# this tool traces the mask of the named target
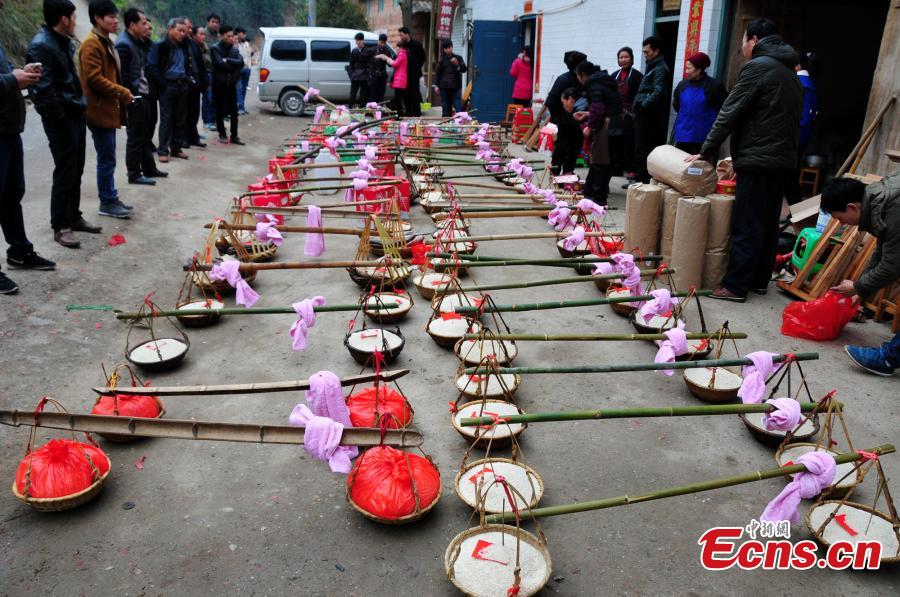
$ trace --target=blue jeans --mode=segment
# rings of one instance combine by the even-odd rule
[[[900,333],[896,333],[891,340],[882,345],[885,361],[892,367],[896,368],[900,367]]]
[[[213,96],[212,83],[212,73],[207,73],[207,83],[206,90],[202,93],[201,111],[202,119],[204,124],[207,125],[215,124],[215,104]]]
[[[241,77],[237,84],[237,99],[239,112],[245,111],[245,98],[251,74],[251,69],[244,67],[241,72]]]
[[[115,202],[118,198],[114,177],[116,166],[116,129],[98,127],[89,125],[97,156],[97,164],[96,171],[98,192],[101,204]]]
[[[457,113],[462,111],[461,98],[461,89],[445,89],[441,88],[440,92],[442,112],[442,117],[452,117],[451,108]]]

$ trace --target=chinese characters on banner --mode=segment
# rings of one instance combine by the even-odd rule
[[[453,21],[454,8],[455,0],[440,0],[436,22],[436,37],[439,39],[447,39],[451,38]]]
[[[685,53],[685,65],[686,67],[687,58],[699,50],[699,46],[701,29],[703,6],[703,0],[691,0],[687,30]]]

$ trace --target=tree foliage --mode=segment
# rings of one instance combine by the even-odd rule
[[[358,1],[353,0],[318,0],[316,7],[316,26],[366,30],[370,27]],[[299,0],[299,4],[295,14],[295,23],[299,26],[306,26],[308,17],[308,4],[306,0]]]
[[[7,0],[4,7],[0,11],[0,41],[5,49],[10,60],[18,66],[23,66],[25,53],[29,42],[40,27],[43,20],[42,13],[42,4],[33,0]]]

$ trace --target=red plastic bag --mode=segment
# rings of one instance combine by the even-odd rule
[[[378,518],[394,520],[413,514],[416,510],[416,502],[409,472],[411,469],[416,485],[420,509],[425,510],[438,499],[441,487],[440,475],[436,467],[426,458],[386,446],[376,446],[364,452],[357,460],[348,478],[349,499],[360,508]],[[410,460],[407,467],[406,456]]]
[[[91,410],[91,414],[98,415],[115,416],[118,410],[118,416],[142,418],[158,418],[161,411],[159,402],[154,396],[117,394],[116,396],[105,395],[100,398]]]
[[[392,428],[406,427],[412,422],[412,410],[403,395],[385,385],[381,385],[378,391],[377,410],[380,417],[388,414],[387,427]],[[347,401],[351,421],[354,427],[374,427],[379,426],[375,420],[376,404],[376,388],[372,385],[350,396]]]
[[[820,341],[836,339],[847,324],[858,311],[858,304],[849,297],[829,291],[821,298],[806,302],[795,302],[787,305],[783,311],[781,333],[788,336]]]
[[[16,482],[18,491],[24,495],[26,486],[26,475],[31,464],[30,483],[27,496],[33,498],[55,498],[69,496],[85,490],[110,470],[110,461],[104,452],[96,446],[71,440],[53,439],[43,446],[34,450],[31,455],[26,455],[20,463],[16,472]]]

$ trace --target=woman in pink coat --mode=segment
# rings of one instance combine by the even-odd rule
[[[515,80],[512,95],[513,103],[528,107],[531,105],[533,81],[533,52],[531,47],[525,47],[513,63],[510,69],[510,74]]]
[[[406,94],[406,90],[408,78],[407,74],[408,56],[404,41],[398,42],[397,58],[392,59],[384,54],[379,54],[373,57],[384,61],[394,69],[393,78],[391,83],[394,93],[394,97],[391,106],[399,116],[404,116],[408,108]]]

